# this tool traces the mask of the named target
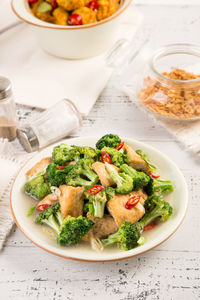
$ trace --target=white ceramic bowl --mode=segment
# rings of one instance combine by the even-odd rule
[[[184,177],[175,164],[163,154],[154,148],[148,145],[132,139],[122,139],[127,143],[137,149],[142,149],[150,158],[152,162],[158,167],[158,171],[161,177],[172,180],[174,187],[174,192],[167,196],[167,199],[173,207],[174,211],[173,214],[167,222],[160,224],[150,231],[144,233],[147,240],[145,244],[129,251],[122,251],[115,247],[105,248],[103,252],[99,253],[92,250],[88,244],[84,242],[72,247],[62,247],[58,245],[55,239],[52,239],[44,233],[42,225],[35,224],[32,217],[27,218],[27,212],[36,202],[23,193],[23,187],[26,181],[25,172],[29,169],[42,158],[51,155],[53,146],[49,147],[37,154],[25,164],[17,176],[12,187],[10,201],[12,213],[15,221],[20,230],[35,244],[45,250],[55,255],[76,260],[89,261],[111,261],[124,259],[138,255],[150,250],[163,242],[171,236],[175,232],[182,222],[186,213],[188,200],[188,189]],[[86,137],[84,138],[76,138],[63,141],[68,144],[95,146],[97,138],[91,137]]]
[[[119,27],[119,20],[122,14],[128,7],[132,0],[123,0],[120,8],[113,15],[108,18],[96,23],[78,26],[63,26],[45,22],[35,17],[30,11],[27,0],[12,0],[12,9],[19,18],[30,25],[37,38],[42,49],[52,55],[59,57],[71,59],[81,59],[99,55],[111,47],[116,40]]]

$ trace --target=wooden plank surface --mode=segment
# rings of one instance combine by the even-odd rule
[[[64,260],[44,252],[32,244],[15,228],[0,256],[0,282],[1,300],[13,299],[17,300],[28,299],[38,299],[45,300],[56,299],[73,300],[88,299],[151,300],[163,299],[168,300],[195,300],[200,298],[200,224],[199,220],[200,204],[200,175],[199,160],[191,154],[184,150],[165,129],[154,123],[142,112],[122,93],[112,88],[112,81],[101,96],[88,117],[84,120],[82,129],[73,135],[87,136],[92,135],[101,135],[107,132],[115,132],[122,136],[132,137],[148,143],[167,154],[180,168],[184,174],[190,190],[190,202],[187,216],[183,224],[176,234],[162,245],[150,252],[138,257],[120,262],[92,264]],[[139,9],[143,12],[145,21],[144,26],[138,35],[141,40],[148,37],[155,48],[173,42],[189,42],[200,43],[200,38],[199,34],[200,22],[199,14],[200,6],[150,6],[140,5]],[[29,117],[38,111],[18,107],[21,120]]]

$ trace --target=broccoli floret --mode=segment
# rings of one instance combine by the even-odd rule
[[[115,244],[122,250],[126,251],[138,246],[138,241],[140,237],[140,235],[141,227],[139,223],[134,224],[134,225],[128,222],[124,222],[120,227],[117,233],[115,233],[109,236],[107,239],[103,239],[102,242],[104,246],[107,246]]]
[[[136,171],[136,170],[126,164],[124,164],[120,166],[120,171],[123,172],[128,175],[132,177],[133,181],[133,189],[136,190],[137,190],[144,187],[149,183],[150,177],[143,172]]]
[[[57,221],[59,225],[60,226],[61,226],[64,220],[63,216],[60,210],[60,204],[58,203],[56,204],[53,206],[52,205],[54,216],[55,216]]]
[[[75,159],[75,161],[79,159],[80,153],[78,147],[74,146],[70,146],[63,143],[61,145],[54,147],[52,155],[53,160],[56,164],[63,165],[67,162],[74,161]]]
[[[116,190],[117,193],[124,194],[130,193],[133,189],[133,181],[132,177],[124,173],[119,173],[115,170],[114,170],[112,166],[111,166],[107,163],[106,162],[106,167],[110,177],[115,183],[117,185]]]
[[[160,196],[165,194],[171,191],[173,191],[173,186],[171,181],[169,180],[153,179],[155,178],[150,177],[150,179],[148,185],[144,188],[147,194],[150,195],[155,194]]]
[[[24,192],[29,195],[38,200],[42,199],[51,192],[49,184],[45,182],[44,176],[38,176],[25,183],[24,188]]]
[[[105,135],[98,140],[96,144],[96,148],[101,150],[102,148],[107,147],[114,148],[118,146],[121,142],[121,140],[117,135],[113,134],[109,134]]]
[[[138,149],[137,151],[136,149],[136,153],[145,161],[146,161],[150,168],[151,168],[152,172],[156,172],[156,168],[155,165],[151,164],[149,158],[148,157],[142,150]]]
[[[127,154],[121,152],[113,148],[107,147],[105,147],[100,151],[108,153],[111,158],[111,163],[117,166],[118,167],[119,167],[126,162],[128,162],[128,158]]]
[[[49,226],[56,231],[56,232],[58,235],[60,231],[60,227],[58,223],[56,218],[59,213],[60,206],[59,205],[55,205],[47,208],[46,210],[39,214],[35,221],[38,224],[45,224]],[[60,219],[60,216],[59,217]]]
[[[94,207],[92,203],[90,202],[86,202],[88,203],[85,203],[83,211],[85,215],[86,213],[87,215],[88,211],[90,216],[94,216]]]
[[[46,174],[47,180],[50,184],[52,186],[60,187],[58,186],[65,184],[66,175],[68,174],[71,169],[72,171],[73,165],[69,165],[67,166],[63,169],[57,169],[58,164],[52,163],[50,164],[49,164],[46,170]]]
[[[85,196],[89,201],[89,203],[92,203],[94,211],[92,212],[94,217],[102,218],[104,215],[105,206],[107,201],[115,196],[115,191],[112,187],[108,187],[101,190],[101,191],[96,194],[92,195],[88,194],[87,190],[86,192],[85,190]]]
[[[128,222],[124,222],[119,229],[117,233],[111,235],[106,239],[102,240],[103,245],[106,246],[116,244],[122,250],[129,250],[139,245],[140,245],[140,241],[142,241],[141,237],[141,233],[144,227],[145,226],[150,223],[154,220],[158,218],[159,218],[159,220],[164,222],[165,221],[170,217],[173,211],[173,210],[169,203],[158,197],[159,198],[154,198],[154,200],[152,200],[154,205],[151,206],[151,210],[148,211],[140,221],[134,224],[132,224]]]
[[[81,216],[80,216],[77,218],[69,216],[65,218],[62,225],[61,226],[59,235],[57,240],[60,245],[74,245],[78,243],[87,232],[91,229],[94,224],[91,220],[85,217]]]
[[[95,149],[91,147],[83,146],[85,147],[78,147],[79,152],[80,154],[80,158],[85,158],[85,159],[89,158],[95,160],[97,160],[99,155],[101,152],[97,149]]]
[[[89,187],[95,185],[99,180],[99,178],[95,172],[93,172],[91,168],[92,160],[88,159],[80,159],[73,167],[71,171],[67,174],[66,179],[66,183],[67,185],[76,186],[82,186]]]

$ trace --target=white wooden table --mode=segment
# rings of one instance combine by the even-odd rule
[[[78,135],[82,136],[115,132],[122,136],[133,137],[150,144],[168,155],[180,168],[184,174],[188,183],[190,192],[190,200],[188,212],[185,220],[180,229],[167,242],[142,256],[119,262],[107,263],[90,263],[70,261],[48,254],[35,246],[25,238],[19,230],[15,228],[7,242],[3,251],[0,256],[0,299],[31,300],[39,299],[43,300],[58,299],[73,300],[90,299],[143,300],[150,299],[183,300],[187,299],[194,300],[200,298],[200,202],[200,163],[197,159],[187,152],[162,128],[148,119],[146,115],[137,109],[126,96],[112,89],[112,84],[110,83],[89,115],[84,121],[83,127]],[[200,43],[199,29],[200,25],[200,6],[155,6],[137,5],[146,18],[142,36],[148,36],[155,47],[172,42],[187,42]],[[19,114],[21,118],[27,117],[33,112],[19,106]]]

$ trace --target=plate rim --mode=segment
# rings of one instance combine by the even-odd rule
[[[186,214],[188,210],[189,199],[189,195],[188,186],[183,174],[174,162],[165,154],[156,148],[148,144],[136,139],[128,138],[123,137],[122,139],[137,143],[138,141],[142,145],[146,145],[148,148],[158,152],[168,160],[169,160],[172,165],[175,166],[180,175],[185,183],[186,193],[185,200],[186,198],[186,205],[184,213],[176,226],[172,232],[165,238],[160,242],[153,246],[143,251],[123,257],[110,259],[99,259],[97,260],[93,259],[89,259],[79,258],[61,254],[48,249],[47,247],[41,245],[33,239],[27,234],[19,223],[15,215],[12,203],[12,194],[15,183],[17,179],[24,167],[28,164],[30,160],[34,159],[39,154],[46,150],[66,141],[70,140],[81,139],[98,139],[100,136],[88,136],[84,137],[75,137],[63,139],[61,141],[44,148],[37,152],[31,157],[21,166],[14,179],[10,192],[10,197],[9,201],[12,215],[16,225],[25,236],[27,238],[35,245],[41,249],[53,255],[67,259],[78,261],[95,263],[120,261],[135,257],[141,255],[150,251],[162,244],[170,238],[179,228],[182,224],[185,218]]]

